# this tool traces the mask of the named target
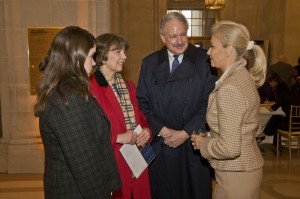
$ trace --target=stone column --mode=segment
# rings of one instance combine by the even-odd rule
[[[109,17],[109,0],[86,1],[78,0],[59,0],[29,1],[19,0],[10,1],[4,0],[0,0],[0,41],[1,45],[0,52],[0,85],[1,119],[2,133],[0,133],[0,172],[15,173],[42,173],[44,168],[44,152],[38,125],[38,118],[34,118],[33,109],[36,100],[36,96],[30,94],[30,82],[28,56],[27,31],[28,27],[62,27],[70,25],[77,25],[94,33],[98,31],[105,32],[109,31],[109,26],[108,21]]]

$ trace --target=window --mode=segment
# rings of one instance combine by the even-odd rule
[[[210,29],[212,25],[215,21],[216,19],[215,12],[211,12],[204,10],[167,10],[168,14],[170,12],[178,12],[184,15],[186,18],[189,24],[189,27],[187,35],[190,37],[209,36],[210,36]]]

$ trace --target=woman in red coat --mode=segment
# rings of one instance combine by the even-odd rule
[[[121,177],[122,185],[122,190],[113,192],[113,198],[132,199],[150,199],[151,197],[148,173],[147,168],[138,178],[134,178],[130,169],[119,150],[123,144],[135,144],[141,147],[151,140],[151,134],[145,117],[139,109],[136,97],[136,87],[133,82],[123,79],[121,73],[126,57],[125,53],[129,46],[126,40],[122,36],[106,33],[97,37],[96,42],[96,49],[95,58],[97,69],[94,75],[91,79],[90,91],[104,110],[110,121],[112,126],[111,141]],[[138,135],[133,131],[138,124],[143,128],[142,132]]]

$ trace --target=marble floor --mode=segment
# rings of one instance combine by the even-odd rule
[[[300,199],[300,154],[297,159],[297,152],[293,150],[293,161],[290,167],[288,159],[287,151],[284,151],[278,161],[272,151],[272,144],[262,142],[260,145],[262,153],[265,159],[264,173],[260,197],[262,199]],[[0,199],[43,199],[43,193],[42,174],[0,174]]]

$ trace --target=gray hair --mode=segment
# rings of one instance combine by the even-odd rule
[[[165,27],[166,23],[172,20],[176,20],[180,21],[184,23],[186,27],[186,31],[188,30],[189,26],[188,22],[184,15],[180,14],[182,13],[174,12],[170,12],[163,16],[160,22],[160,33],[161,35],[165,35]]]

